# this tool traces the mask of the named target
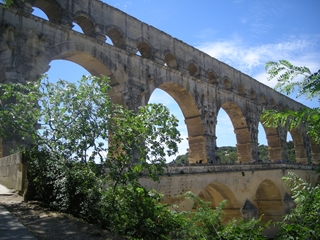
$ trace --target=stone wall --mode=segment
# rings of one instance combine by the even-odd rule
[[[24,191],[26,187],[26,169],[27,171],[26,165],[23,161],[23,157],[21,153],[17,153],[6,157],[0,158],[0,183],[10,189],[14,189],[20,192]]]

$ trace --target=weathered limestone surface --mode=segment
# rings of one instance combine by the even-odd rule
[[[281,220],[282,216],[293,208],[294,204],[290,196],[290,191],[282,179],[289,171],[297,174],[311,184],[320,184],[320,174],[315,172],[318,166],[285,164],[256,164],[252,165],[225,165],[215,166],[209,165],[187,166],[177,166],[169,167],[159,183],[146,178],[141,178],[140,181],[147,189],[155,189],[164,194],[164,202],[178,205],[180,210],[191,210],[193,206],[191,202],[178,196],[189,190],[203,199],[211,202],[213,208],[217,207],[223,199],[228,199],[227,205],[224,208],[227,218],[252,217],[251,215],[258,216],[264,215],[263,221],[276,220]],[[247,208],[251,205],[251,211]]]
[[[82,66],[92,74],[98,76],[102,74],[110,77],[113,88],[110,95],[114,102],[122,104],[131,109],[147,104],[152,92],[157,88],[164,90],[176,100],[183,113],[188,132],[189,150],[189,162],[194,163],[201,160],[205,163],[209,161],[215,162],[217,116],[220,109],[224,109],[231,119],[237,141],[238,161],[243,163],[258,159],[258,126],[262,109],[299,109],[305,106],[277,92],[247,75],[177,39],[129,15],[98,0],[27,0],[6,10],[0,4],[0,82],[20,82],[33,81],[50,68],[50,62],[57,59],[69,60]],[[290,131],[296,148],[297,160],[303,162],[318,161],[320,157],[320,148],[309,139],[303,128]],[[265,128],[270,160],[286,159],[286,141],[287,129],[277,128]],[[7,140],[2,143],[2,155],[7,156],[15,143]],[[45,12],[49,21],[37,17],[32,15],[32,7],[37,7]],[[82,28],[84,35],[72,30],[73,23],[77,23]],[[112,45],[105,43],[106,38],[111,39]]]
[[[22,155],[18,153],[6,157],[0,158],[0,183],[10,189],[14,189],[18,191],[24,191],[26,186],[26,166],[23,162]]]

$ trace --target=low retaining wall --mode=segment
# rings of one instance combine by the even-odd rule
[[[18,153],[5,157],[0,158],[0,183],[10,189],[13,189],[23,193],[26,187],[26,174],[27,168],[25,163],[24,165],[23,157],[21,153]]]

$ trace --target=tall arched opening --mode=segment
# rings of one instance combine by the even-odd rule
[[[207,162],[206,149],[206,140],[204,134],[204,126],[198,109],[193,97],[191,95],[186,89],[179,85],[175,83],[169,82],[165,82],[156,87],[164,91],[168,94],[176,101],[182,112],[187,129],[188,143],[189,146],[188,151],[188,159],[189,163],[196,163],[198,160],[204,163]]]
[[[177,156],[173,156],[167,159],[167,162],[171,162],[177,158],[178,156],[179,158],[188,160],[188,151],[189,147],[188,142],[188,134],[182,111],[177,103],[174,98],[172,98],[169,94],[164,91],[160,89],[155,89],[152,94],[149,100],[149,103],[153,103],[162,104],[169,108],[171,113],[172,114],[179,120],[178,129],[180,132],[182,140],[180,144],[178,146],[178,152]],[[185,161],[181,162],[182,161],[178,161],[177,164],[186,164],[189,162]]]
[[[239,106],[238,106],[232,102],[225,102],[221,107],[227,114],[231,120],[235,135],[236,135],[236,140],[237,152],[238,162],[245,163],[251,162],[250,161],[252,157],[252,150],[250,134],[248,126],[245,118]]]
[[[291,130],[290,133],[292,137],[293,143],[294,145],[296,162],[301,163],[307,164],[309,161],[307,154],[306,149],[304,145],[304,138],[302,132],[297,128],[295,128]]]

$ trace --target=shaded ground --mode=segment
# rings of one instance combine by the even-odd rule
[[[100,227],[85,223],[69,215],[50,211],[50,210],[44,208],[37,202],[23,202],[23,198],[15,193],[10,196],[8,195],[0,195],[0,203],[31,232],[40,240],[66,240],[64,239],[73,240],[79,240],[83,239],[88,240],[122,240],[125,238],[118,237],[100,228]]]

